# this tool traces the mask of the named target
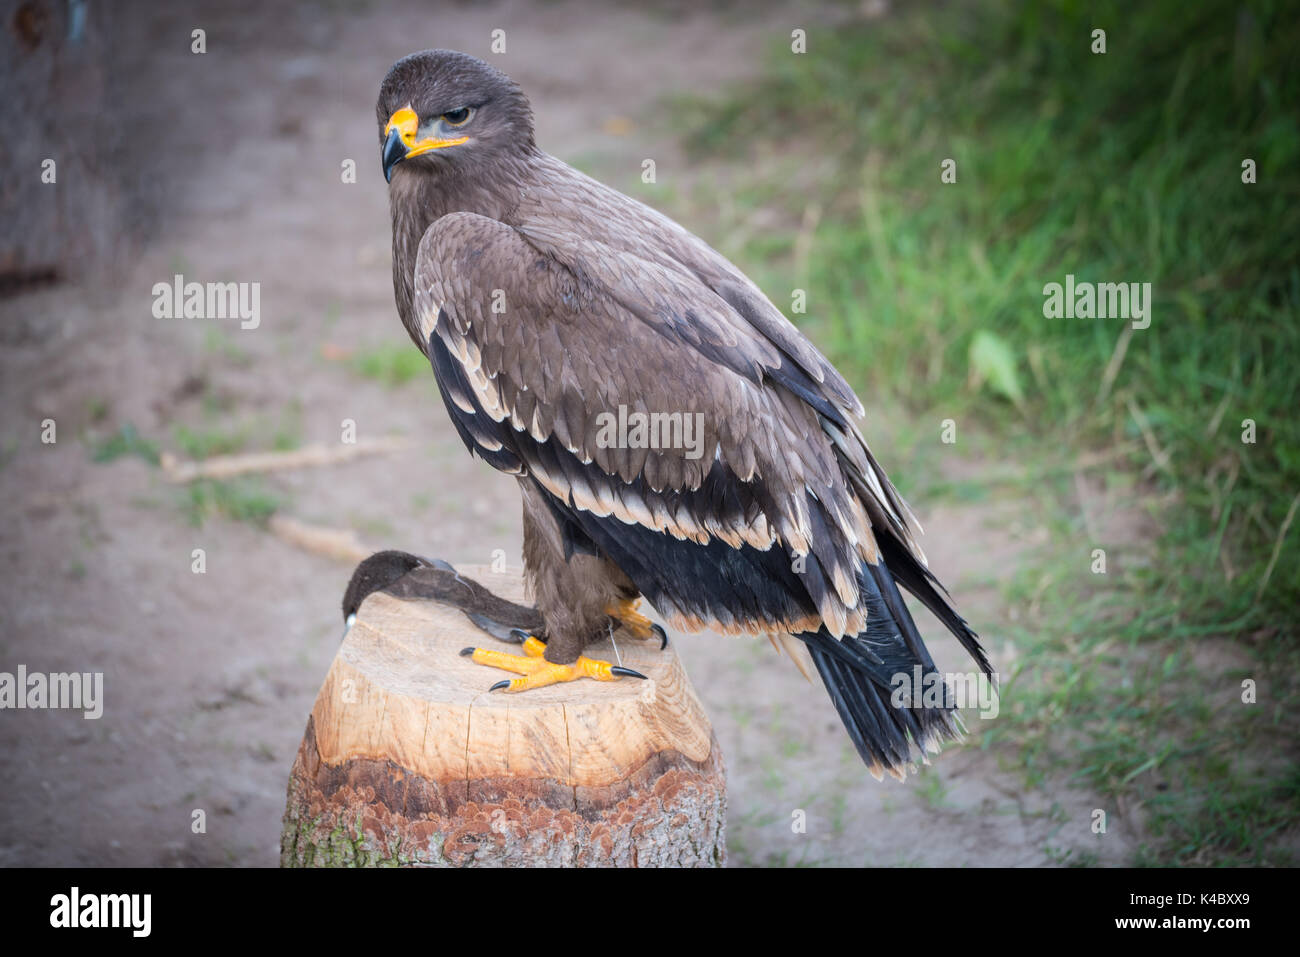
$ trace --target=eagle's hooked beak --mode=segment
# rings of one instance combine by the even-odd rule
[[[386,182],[391,182],[391,175],[393,167],[407,156],[407,150],[402,138],[400,131],[393,127],[390,120],[388,135],[382,150],[381,159],[383,171]]]
[[[381,154],[382,168],[387,182],[391,182],[391,173],[394,166],[405,159],[443,148],[459,145],[468,141],[468,136],[450,139],[429,137],[417,142],[416,137],[420,121],[414,110],[407,106],[395,112],[390,118],[385,128],[386,139]]]

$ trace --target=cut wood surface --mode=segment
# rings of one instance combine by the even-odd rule
[[[589,679],[513,694],[486,690],[507,674],[472,662],[458,653],[467,645],[519,652],[474,627],[458,608],[429,601],[404,601],[379,592],[367,598],[333,663],[315,703],[290,779],[281,855],[283,866],[412,864],[417,865],[718,865],[724,852],[725,781],[722,762],[710,724],[673,650],[615,633],[622,663],[648,676],[601,683]],[[460,571],[506,599],[525,601],[520,577],[467,566]],[[618,660],[608,640],[587,650],[588,656]]]

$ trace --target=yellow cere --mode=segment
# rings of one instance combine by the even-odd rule
[[[432,137],[416,142],[415,138],[419,123],[418,115],[408,105],[393,113],[385,128],[385,136],[395,129],[399,131],[402,141],[407,147],[406,158],[419,155],[438,149],[463,144],[469,140],[468,136],[450,139]]]

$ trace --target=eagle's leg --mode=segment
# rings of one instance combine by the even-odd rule
[[[606,661],[580,656],[571,664],[557,664],[546,660],[544,656],[546,646],[531,636],[525,643],[525,655],[521,656],[477,648],[465,648],[461,655],[468,654],[477,663],[523,675],[518,678],[501,680],[492,686],[489,691],[502,690],[517,692],[575,680],[585,677],[606,681],[624,677],[647,677],[633,670],[613,665]],[[536,646],[538,650],[530,650],[530,645]]]
[[[571,663],[558,663],[546,660],[551,644],[530,635],[524,637],[522,643],[523,656],[473,647],[464,648],[460,654],[470,657],[476,663],[505,670],[524,677],[502,680],[490,687],[489,691],[501,690],[517,692],[575,680],[585,677],[606,681],[624,677],[646,678],[639,672],[579,654]]]
[[[546,506],[542,491],[529,480],[521,480],[524,506],[524,563],[547,638],[544,643],[534,636],[525,637],[522,656],[470,647],[461,652],[478,663],[509,671],[522,677],[499,682],[490,689],[516,692],[586,677],[608,681],[621,677],[646,677],[636,671],[583,655],[584,647],[609,635],[612,624],[626,624],[626,617],[613,618],[612,609],[630,613],[638,593],[628,577],[611,561],[591,547],[575,546],[572,530],[562,529],[553,510]]]
[[[660,641],[660,651],[667,647],[668,637],[663,628],[636,610],[640,600],[639,596],[620,599],[608,606],[606,610],[615,628],[624,628],[635,638],[642,640],[654,639]]]

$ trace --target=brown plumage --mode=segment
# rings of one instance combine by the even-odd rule
[[[450,51],[426,51],[398,61],[383,83],[377,109],[393,222],[394,291],[402,323],[433,366],[448,412],[468,448],[519,481],[523,498],[526,571],[549,637],[546,660],[572,663],[588,642],[606,633],[613,604],[643,594],[675,627],[798,636],[809,651],[859,751],[874,771],[897,770],[960,729],[955,710],[890,704],[893,676],[935,669],[894,582],[908,588],[950,628],[991,676],[991,668],[975,636],[947,602],[916,544],[916,521],[868,449],[856,424],[863,407],[843,378],[738,268],[674,221],[573,169],[536,148],[528,99],[514,82],[482,61]],[[656,430],[634,431],[639,412]]]

